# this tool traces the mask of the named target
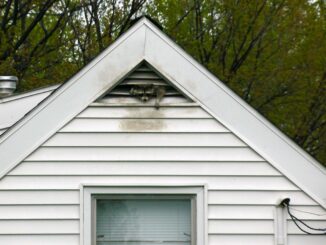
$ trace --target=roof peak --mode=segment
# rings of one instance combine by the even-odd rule
[[[0,138],[0,178],[7,173],[69,121],[95,100],[111,89],[141,62],[145,60],[157,71],[188,97],[200,105],[253,149],[273,166],[286,176],[325,208],[326,206],[326,193],[324,189],[326,185],[326,172],[320,165],[298,146],[244,101],[168,37],[152,22],[146,17],[142,17],[137,23],[87,65],[52,94]]]
[[[150,16],[145,14],[143,15],[142,15],[131,20],[128,29],[130,29],[134,24],[139,23],[144,23],[142,24],[150,23],[154,25],[159,29],[162,31],[164,31],[164,29],[162,25],[156,20]]]

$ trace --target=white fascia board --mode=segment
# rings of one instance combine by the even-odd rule
[[[150,64],[178,87],[182,91],[204,108],[239,137],[276,168],[325,208],[326,208],[326,173],[323,167],[274,126],[247,104],[213,75],[180,48],[155,26],[148,21],[145,22],[148,27],[146,37],[145,58]]]
[[[24,159],[70,120],[106,91],[111,88],[125,75],[144,59],[145,31],[146,27],[141,20],[131,28],[114,43],[57,90],[15,125],[6,132],[0,139],[0,179]]]

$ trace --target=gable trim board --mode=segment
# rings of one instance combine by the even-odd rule
[[[199,104],[277,169],[326,209],[326,193],[324,189],[326,185],[326,171],[311,157],[216,78],[180,48],[153,24],[144,17],[131,28],[113,44],[104,51],[89,64],[59,88],[32,111],[7,131],[0,139],[0,153],[1,157],[0,170],[0,177],[4,176],[57,131],[95,100],[112,88],[141,62],[145,61],[157,71],[165,77],[182,92],[191,99]]]

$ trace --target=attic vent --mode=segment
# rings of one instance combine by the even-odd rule
[[[110,103],[125,102],[153,104],[157,107],[161,104],[171,103],[190,102],[190,100],[183,95],[175,88],[165,79],[150,68],[147,64],[143,63],[132,72],[126,77],[112,90],[99,100],[97,102],[105,103]]]

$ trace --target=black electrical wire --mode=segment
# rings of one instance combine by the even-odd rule
[[[309,235],[326,235],[326,228],[314,228],[308,225],[304,222],[292,214],[290,210],[290,203],[289,205],[290,200],[288,199],[284,199],[281,204],[287,208],[287,211],[295,225],[303,232]],[[301,227],[298,223],[300,223],[309,229],[315,231],[322,231],[322,233],[312,233],[308,231],[307,231]]]
[[[298,223],[298,222],[302,224],[308,228],[312,230],[319,231],[326,231],[326,229],[324,229],[314,228],[308,225],[301,220],[299,219],[291,213],[288,204],[287,206],[286,205],[287,209],[287,210],[292,220],[297,227],[303,232],[310,235],[326,235],[326,232],[322,233],[312,233],[303,229]]]
[[[326,227],[325,229],[323,228],[314,228],[308,225],[301,220],[299,219],[290,212],[289,206],[287,206],[288,212],[290,215],[292,217],[297,220],[297,221],[301,223],[308,228],[312,230],[321,231],[326,231]]]

